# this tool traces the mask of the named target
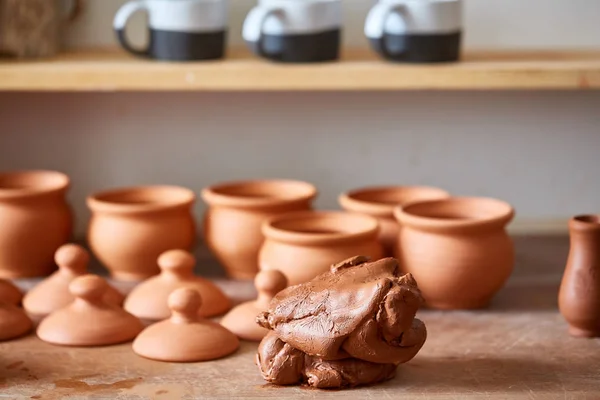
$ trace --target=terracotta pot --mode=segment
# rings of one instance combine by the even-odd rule
[[[400,230],[400,226],[394,215],[394,208],[399,205],[403,206],[412,202],[448,198],[449,193],[441,189],[425,186],[386,186],[384,187],[372,187],[354,190],[341,194],[338,199],[342,208],[348,211],[356,212],[365,214],[378,218],[380,225],[380,230],[379,239],[384,247],[385,255],[393,257],[397,256],[397,238]]]
[[[463,197],[454,197],[447,199],[413,203],[395,209],[395,215],[403,227],[399,237],[400,255],[403,271],[413,274],[429,307],[444,309],[467,309],[482,308],[488,305],[495,293],[501,288],[512,272],[514,264],[514,255],[513,244],[504,228],[514,216],[514,210],[510,205],[502,201],[489,198]]]
[[[259,261],[261,270],[277,269],[285,274],[290,286],[309,281],[320,274],[329,271],[331,265],[353,256],[360,255],[370,257],[373,261],[381,258],[383,254],[383,249],[377,238],[379,233],[378,219],[363,214],[329,211],[307,211],[287,214],[273,218],[264,222],[262,229],[266,239],[259,254]]]
[[[258,254],[263,241],[261,226],[264,220],[274,216],[295,211],[310,210],[312,202],[317,194],[317,189],[312,185],[306,182],[287,180],[260,180],[258,181],[234,182],[221,184],[203,189],[202,194],[203,199],[209,206],[204,219],[204,231],[205,239],[209,248],[225,269],[229,277],[236,279],[253,279],[258,271]]]
[[[192,190],[174,186],[147,186],[118,189],[99,193],[87,198],[87,203],[92,212],[88,230],[88,239],[91,250],[116,280],[135,281],[142,280],[160,272],[156,261],[161,253],[174,249],[191,250],[195,241],[195,225],[191,210],[196,197]]]
[[[47,275],[55,269],[54,252],[71,238],[73,219],[70,207],[65,198],[70,182],[68,177],[60,172],[48,171],[20,171],[0,173],[0,218],[2,225],[0,232],[0,278],[12,279]]]
[[[559,307],[560,311],[569,324],[569,334],[578,337],[593,337],[600,336],[600,216],[592,215],[575,216],[569,221],[570,241],[570,249],[566,268],[559,291]]]

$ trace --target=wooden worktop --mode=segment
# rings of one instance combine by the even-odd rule
[[[557,311],[557,291],[568,249],[568,240],[563,236],[549,237],[517,237],[517,266],[509,282],[487,310],[446,312],[427,310],[418,313],[428,328],[428,339],[420,353],[410,362],[400,366],[395,379],[379,385],[345,391],[326,391],[266,385],[253,362],[257,344],[244,342],[236,354],[220,360],[202,363],[178,364],[151,361],[135,356],[129,344],[99,348],[74,348],[56,347],[42,342],[32,335],[18,340],[0,344],[0,398],[19,399],[110,399],[277,398],[372,398],[463,399],[479,398],[494,399],[551,399],[600,398],[600,339],[575,339],[567,335],[565,322]],[[217,282],[238,301],[253,296],[253,290],[247,283],[231,282],[216,277]]]
[[[600,51],[524,51],[466,52],[459,63],[411,64],[386,62],[368,49],[343,49],[341,60],[336,62],[309,64],[282,64],[263,60],[242,49],[233,49],[224,60],[193,62],[165,62],[136,58],[119,49],[84,49],[64,53],[52,58],[26,61],[4,60],[0,63],[0,90],[5,91],[265,91],[285,91],[424,90],[471,90],[518,89],[537,90],[552,89],[583,90],[600,88]]]

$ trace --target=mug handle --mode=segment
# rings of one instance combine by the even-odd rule
[[[138,0],[136,1],[132,1],[125,4],[119,9],[114,18],[113,23],[113,29],[115,30],[119,42],[124,49],[132,54],[139,56],[148,56],[149,46],[144,49],[138,49],[131,45],[125,33],[127,23],[130,17],[135,13],[142,10],[149,11],[149,6],[147,0]]]
[[[396,12],[401,13],[404,9],[404,4],[377,3],[370,11],[365,22],[365,34],[368,38],[372,38],[379,41],[381,51],[386,56],[390,56],[385,39],[385,25],[390,14]]]
[[[247,42],[257,42],[257,50],[259,55],[264,56],[264,53],[262,43],[262,31],[264,23],[269,16],[283,11],[281,8],[264,5],[259,5],[251,10],[244,21],[242,32],[243,39]]]

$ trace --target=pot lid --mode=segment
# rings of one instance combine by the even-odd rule
[[[180,288],[171,293],[168,299],[168,305],[172,313],[171,317],[148,327],[136,338],[133,344],[133,351],[143,357],[156,360],[174,362],[186,362],[205,361],[223,357],[236,351],[239,346],[239,340],[235,335],[219,324],[199,316],[198,311],[202,304],[202,298],[196,290],[189,288]]]

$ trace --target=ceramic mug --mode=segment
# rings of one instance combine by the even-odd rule
[[[119,41],[123,48],[134,55],[143,56],[162,60],[183,61],[217,59],[223,58],[226,46],[227,4],[226,0],[138,0],[127,3],[121,7],[115,16],[113,24]],[[131,45],[126,36],[125,29],[129,19],[135,12],[144,10],[149,14],[149,43],[145,49],[138,49]]]
[[[435,62],[447,62],[459,60],[462,26],[462,0],[381,0],[370,10],[365,23],[365,34],[374,50],[378,52],[381,56],[389,60],[420,63]]]
[[[262,57],[276,61],[285,62],[317,62],[330,61],[338,59],[341,38],[342,0],[259,0],[258,5],[250,11],[244,22],[243,29],[243,38],[254,53]]]

